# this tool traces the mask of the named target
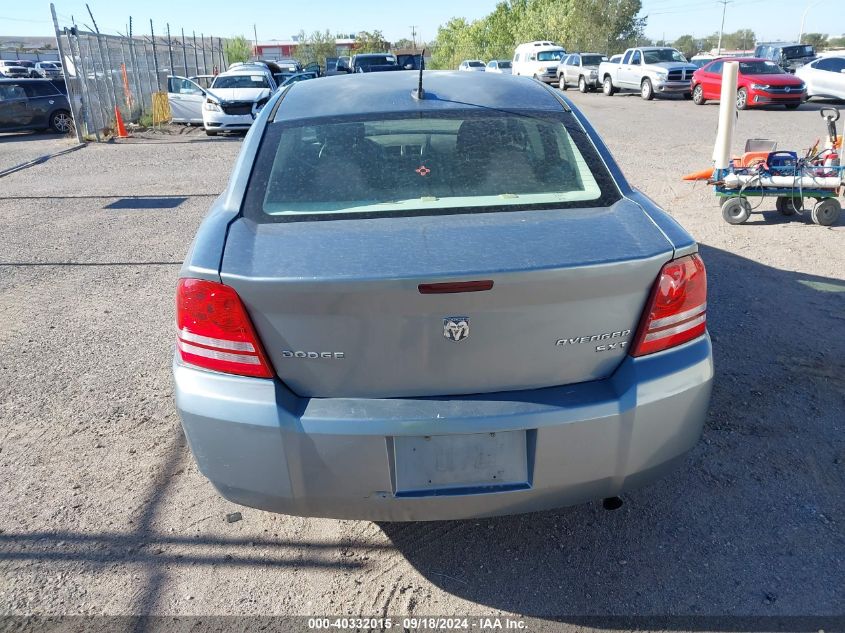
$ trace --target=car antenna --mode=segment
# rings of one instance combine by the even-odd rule
[[[423,86],[423,72],[425,68],[424,56],[425,56],[426,49],[424,48],[421,55],[420,64],[420,70],[419,75],[418,88],[412,92],[412,97],[417,100],[421,100],[425,99],[425,92]]]

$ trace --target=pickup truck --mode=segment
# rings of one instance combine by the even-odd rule
[[[342,59],[337,64],[337,71],[343,73],[364,73],[403,70],[403,66],[399,65],[395,56],[391,54],[380,53],[382,54],[358,54],[351,57],[351,65],[347,65]]]
[[[622,90],[639,92],[644,100],[652,100],[657,93],[668,94],[682,94],[685,99],[691,99],[691,78],[697,67],[690,63],[677,49],[666,47],[638,47],[626,50],[620,63],[604,62],[599,65],[599,76],[605,95],[610,96]]]

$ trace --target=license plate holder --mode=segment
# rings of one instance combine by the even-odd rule
[[[398,436],[393,438],[394,465],[397,496],[419,496],[445,494],[465,494],[529,488],[527,431],[504,431],[492,433],[420,436]]]

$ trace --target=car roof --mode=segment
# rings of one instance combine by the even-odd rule
[[[464,109],[563,111],[565,107],[549,88],[529,78],[505,76],[492,73],[476,73],[471,76],[455,71],[423,71],[423,82],[426,98],[422,100],[413,99],[412,92],[418,86],[419,72],[390,72],[335,76],[295,84],[285,95],[275,115],[274,121],[284,121],[313,118],[427,111],[443,111]]]
[[[237,67],[220,73],[215,77],[226,76],[247,75],[264,74],[266,75],[271,74],[269,69],[265,66],[257,66],[245,66]]]

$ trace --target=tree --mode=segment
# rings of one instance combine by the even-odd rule
[[[401,38],[393,43],[393,49],[412,49],[415,44],[411,39],[407,38]]]
[[[613,53],[644,39],[642,34],[647,19],[637,17],[641,9],[641,0],[501,0],[490,15],[470,23],[463,18],[454,18],[439,28],[431,68],[454,68],[464,59],[494,59],[511,58],[518,43],[538,40],[548,40],[558,42],[569,49]]]
[[[685,55],[688,59],[699,52],[698,45],[698,41],[691,35],[683,35],[675,40],[672,45],[675,48]]]
[[[828,47],[828,37],[826,34],[816,33],[804,33],[801,39],[801,43],[814,46],[816,50],[823,50]]]
[[[304,65],[312,63],[316,63],[325,69],[326,65],[326,58],[337,56],[336,37],[327,30],[322,32],[318,31],[313,32],[310,36],[306,36],[303,30],[300,33],[298,39],[300,43],[296,50],[295,57]]]
[[[229,64],[236,62],[245,62],[249,60],[253,51],[251,43],[244,36],[240,35],[227,39],[224,44],[224,52]]]
[[[371,32],[366,31],[362,31],[356,34],[355,39],[355,53],[375,53],[386,52],[389,48],[389,44],[385,39],[382,32],[379,29]]]

